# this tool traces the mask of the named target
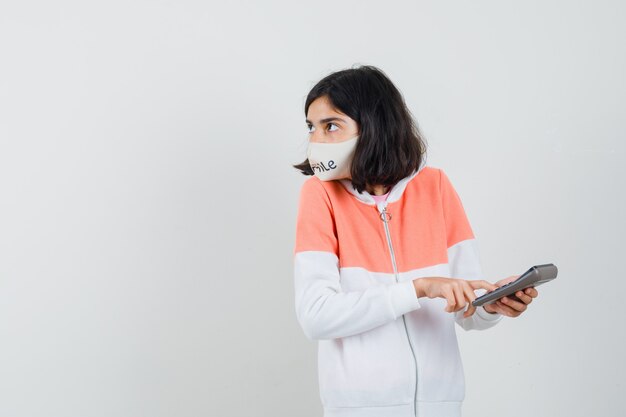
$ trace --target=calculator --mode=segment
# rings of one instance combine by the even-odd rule
[[[518,291],[531,287],[537,287],[537,286],[550,281],[556,278],[558,271],[557,267],[553,264],[547,264],[535,265],[530,268],[515,280],[502,286],[475,299],[472,303],[473,306],[478,307],[490,304],[505,296],[510,296]]]

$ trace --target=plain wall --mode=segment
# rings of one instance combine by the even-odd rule
[[[307,91],[327,73],[360,64],[378,65],[400,89],[428,142],[428,165],[444,169],[460,195],[479,244],[485,278],[493,282],[545,262],[559,266],[559,278],[539,288],[539,296],[523,314],[482,332],[457,329],[467,382],[464,416],[624,416],[625,328],[622,317],[626,277],[621,259],[626,181],[624,116],[626,112],[625,2],[617,1],[479,1],[379,2],[369,1],[267,2],[137,1],[81,2],[3,1],[0,5],[0,417],[322,416],[317,381],[316,343],[304,337],[294,312],[292,260],[298,195],[304,177],[290,166],[305,159],[307,131],[303,106]]]

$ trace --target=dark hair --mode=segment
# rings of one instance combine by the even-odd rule
[[[392,186],[418,169],[425,155],[427,145],[400,92],[381,70],[373,66],[366,65],[356,68],[346,69],[331,73],[318,82],[310,91],[306,99],[304,111],[306,117],[311,102],[325,95],[333,107],[355,120],[359,127],[359,135],[351,168],[351,181],[355,189],[360,193],[364,191],[367,185],[375,185]],[[305,175],[314,175],[307,159],[301,163],[293,166]]]

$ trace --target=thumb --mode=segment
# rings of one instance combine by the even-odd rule
[[[514,281],[522,275],[513,275],[506,278],[500,280],[496,282],[496,285],[499,287]]]
[[[489,291],[493,291],[499,287],[485,280],[471,280],[470,282],[469,280],[470,286],[474,289],[485,289]]]

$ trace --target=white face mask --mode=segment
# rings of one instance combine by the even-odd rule
[[[352,138],[342,142],[336,143],[325,143],[309,142],[307,150],[307,156],[311,167],[314,173],[320,180],[327,181],[347,178],[351,178],[350,169],[356,146],[358,135]]]

